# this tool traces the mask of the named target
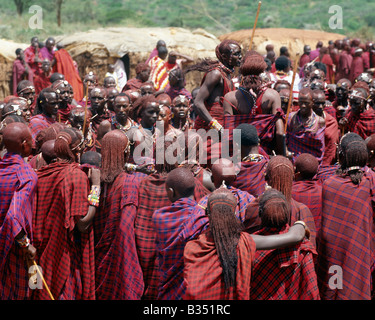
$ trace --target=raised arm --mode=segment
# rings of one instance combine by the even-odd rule
[[[291,246],[299,243],[303,240],[305,236],[309,237],[310,232],[307,226],[303,222],[297,221],[289,230],[287,233],[274,235],[264,236],[251,234],[252,237],[256,244],[256,250],[268,250]]]

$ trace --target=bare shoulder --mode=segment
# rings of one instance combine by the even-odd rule
[[[275,89],[271,88],[267,88],[264,93],[264,97],[271,98],[280,98],[280,95],[279,94]]]

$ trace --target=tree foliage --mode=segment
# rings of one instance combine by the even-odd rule
[[[36,1],[26,0],[3,1],[0,10],[0,36],[7,38],[16,34],[29,36],[32,32],[58,34],[76,31],[83,31],[103,26],[127,26],[140,27],[144,26],[197,28],[203,28],[217,35],[241,29],[252,29],[258,5],[258,0],[229,0],[225,1],[217,0],[90,0],[40,0]],[[357,33],[371,35],[375,30],[375,24],[372,13],[375,9],[375,2],[371,0],[343,0],[338,3],[334,1],[318,0],[307,1],[293,0],[276,1],[272,0],[263,0],[257,26],[261,28],[270,27],[277,27],[307,29],[315,29],[352,35]],[[25,26],[29,17],[28,8],[32,3],[43,7],[44,31],[26,30]],[[336,4],[342,7],[343,13],[343,29],[333,30],[329,29],[329,20],[331,16],[328,11],[331,6]],[[60,15],[60,28],[58,21]],[[18,15],[18,20],[13,18]],[[60,6],[60,14],[57,12]]]

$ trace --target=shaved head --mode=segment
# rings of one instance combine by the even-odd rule
[[[49,164],[53,161],[52,160],[56,159],[56,153],[54,149],[55,144],[55,140],[49,140],[45,142],[44,142],[41,148],[41,151],[43,159],[45,160],[47,164]]]
[[[195,181],[193,173],[187,168],[180,167],[175,169],[168,173],[166,181],[166,187],[167,191],[170,188],[181,197],[188,197],[194,194],[195,185]]]
[[[31,152],[32,138],[31,132],[27,125],[23,123],[18,122],[14,122],[8,124],[3,131],[3,142],[8,152],[16,153],[24,157],[28,156]]]
[[[231,185],[236,178],[236,172],[234,164],[232,161],[224,158],[215,161],[211,168],[213,182],[216,188],[220,187],[220,186],[224,181],[226,185]]]

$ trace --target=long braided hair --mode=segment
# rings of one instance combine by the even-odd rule
[[[100,177],[102,182],[108,183],[112,183],[118,175],[124,171],[124,167],[126,162],[129,155],[129,140],[125,133],[119,129],[115,129],[105,134],[101,142],[102,147],[101,150],[102,159],[101,162],[101,173]]]
[[[259,202],[259,214],[261,221],[262,227],[271,228],[275,228],[279,230],[285,226],[288,222],[288,217],[290,216],[290,212],[291,208],[284,195],[279,191],[275,189],[271,188],[266,190],[260,197]]]
[[[294,175],[294,168],[292,162],[287,158],[278,154],[277,156],[271,158],[267,165],[265,172],[265,177],[268,184],[273,188],[283,193],[289,203],[290,203],[291,199],[292,187]]]
[[[66,128],[60,131],[57,135],[55,142],[54,150],[56,154],[56,157],[70,163],[75,162],[78,160],[74,150],[77,146],[77,142],[82,141],[82,136],[81,132],[77,129],[72,127],[73,128]]]
[[[237,199],[229,190],[224,187],[220,187],[213,192],[208,198],[208,203],[206,211],[209,218],[210,229],[212,234],[219,259],[223,272],[225,291],[227,293],[229,289],[235,285],[236,279],[238,258],[237,251],[237,247],[241,233],[243,229],[242,224],[234,214],[237,203]]]

